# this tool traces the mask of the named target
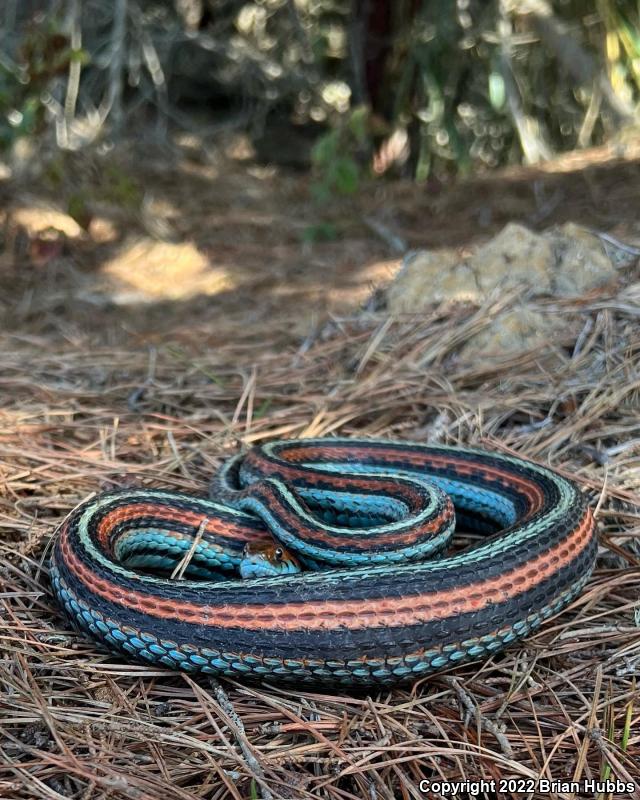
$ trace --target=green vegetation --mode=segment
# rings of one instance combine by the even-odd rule
[[[553,154],[604,142],[624,126],[635,124],[640,88],[640,4],[635,0],[507,0],[447,2],[443,0],[368,0],[255,0],[248,2],[118,0],[112,4],[61,2],[12,4],[13,16],[6,12],[0,57],[0,147],[9,149],[17,138],[54,129],[60,146],[75,149],[99,138],[133,130],[143,114],[155,113],[160,131],[191,129],[208,112],[212,120],[257,135],[276,118],[288,125],[314,124],[323,126],[311,155],[314,197],[321,203],[357,191],[364,176],[392,171],[421,180],[525,161],[534,162]],[[50,10],[37,16],[38,4]]]

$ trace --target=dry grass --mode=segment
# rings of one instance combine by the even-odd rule
[[[618,297],[563,305],[562,312],[587,329],[578,352],[560,345],[503,363],[461,363],[455,349],[491,317],[491,309],[456,308],[435,310],[429,318],[391,321],[372,314],[334,323],[301,350],[267,354],[228,347],[212,352],[193,346],[182,352],[168,345],[146,352],[53,348],[47,340],[9,341],[0,361],[4,399],[0,445],[2,529],[2,798],[79,798],[418,798],[420,778],[504,777],[597,778],[609,769],[621,779],[640,778],[640,696],[634,681],[639,668],[640,508],[634,505],[639,487],[640,297],[629,290]],[[207,681],[144,666],[127,665],[96,650],[59,617],[48,589],[46,553],[55,525],[78,502],[95,490],[136,483],[203,492],[210,471],[241,441],[248,444],[275,436],[328,435],[337,432],[435,441],[466,442],[527,454],[576,477],[598,502],[602,548],[599,568],[582,597],[529,641],[500,657],[418,682],[413,688],[347,696]]]
[[[0,599],[0,798],[73,798],[77,800],[222,800],[226,798],[329,798],[335,800],[421,798],[420,780],[519,777],[580,780],[610,775],[640,783],[640,692],[635,685],[640,666],[640,285],[633,267],[618,293],[543,304],[568,319],[565,339],[506,361],[464,360],[460,347],[488,324],[495,307],[443,307],[417,318],[388,320],[384,312],[359,314],[320,325],[301,346],[309,321],[293,326],[274,312],[254,317],[260,302],[254,293],[251,315],[238,314],[220,331],[218,311],[152,337],[97,335],[88,322],[69,324],[51,308],[44,324],[31,307],[32,321],[0,336]],[[73,506],[97,490],[136,484],[163,486],[200,493],[222,458],[244,445],[275,437],[331,435],[335,433],[474,444],[515,452],[551,465],[578,480],[598,506],[601,548],[598,569],[582,596],[532,638],[503,655],[425,679],[409,688],[350,696],[212,681],[125,663],[70,631],[54,605],[47,578],[47,553],[55,527]],[[572,796],[536,790],[534,797]]]

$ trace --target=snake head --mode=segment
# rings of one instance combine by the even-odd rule
[[[298,573],[302,570],[299,560],[289,551],[277,542],[261,542],[249,543],[245,546],[239,568],[242,579],[266,577]]]

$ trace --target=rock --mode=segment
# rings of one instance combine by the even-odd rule
[[[548,238],[534,233],[520,224],[510,223],[495,237],[477,250],[468,262],[476,277],[484,298],[498,288],[505,290],[517,288],[523,292],[536,295],[550,293],[552,286],[552,267],[554,260],[553,244]]]
[[[507,357],[525,351],[539,348],[543,354],[545,348],[560,335],[566,326],[560,316],[556,314],[544,315],[522,303],[493,317],[489,325],[464,344],[460,352],[464,358],[483,357]]]
[[[618,275],[599,238],[573,223],[539,234],[515,223],[510,223],[498,234],[466,258],[462,258],[457,250],[416,251],[406,256],[401,270],[386,291],[387,306],[391,313],[415,313],[437,303],[466,301],[480,305],[489,298],[513,292],[515,304],[507,307],[493,318],[485,328],[461,347],[460,354],[467,357],[490,356],[511,356],[516,353],[546,346],[565,335],[570,339],[571,331],[560,314],[543,314],[529,302],[539,296],[575,297],[618,282]]]
[[[566,223],[558,229],[557,233],[551,236],[556,252],[556,264],[552,276],[552,287],[556,295],[565,297],[580,295],[592,290],[617,281],[618,275],[599,238],[574,223]]]
[[[450,300],[480,302],[482,298],[474,273],[467,264],[461,262],[456,250],[441,250],[437,251],[415,251],[406,256],[401,270],[386,291],[386,295],[388,306],[392,313],[410,313],[421,310],[432,304]]]
[[[522,299],[541,295],[573,297],[616,282],[618,276],[598,237],[573,224],[567,224],[558,229],[538,234],[517,223],[510,223],[494,238],[480,247],[467,259],[460,258],[456,250],[416,251],[405,257],[403,267],[387,290],[388,307],[392,313],[409,313],[421,310],[432,303],[463,300],[480,303],[496,290],[505,291],[517,289]]]

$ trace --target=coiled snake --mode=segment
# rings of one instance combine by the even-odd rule
[[[212,500],[148,488],[106,492],[78,506],[61,527],[52,555],[51,578],[57,599],[75,624],[94,638],[129,657],[184,670],[314,684],[385,684],[411,680],[454,664],[493,654],[533,631],[577,596],[593,568],[596,552],[595,522],[577,485],[551,470],[512,456],[471,449],[363,439],[314,439],[271,442],[229,461],[211,485]],[[471,548],[441,556],[454,530],[454,515],[464,528],[484,535]],[[179,579],[167,577],[181,562],[183,573]]]

